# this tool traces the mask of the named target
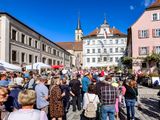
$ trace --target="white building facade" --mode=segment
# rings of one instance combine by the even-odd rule
[[[110,27],[106,20],[104,20],[104,22],[102,25],[87,36],[83,37],[83,68],[98,67],[105,67],[114,66],[118,66],[121,64],[120,61],[121,58],[124,54],[126,48],[126,44],[127,36],[119,31],[119,30],[113,27],[114,28],[110,28]]]
[[[0,60],[1,60],[14,64],[18,65],[23,67],[23,66],[31,64],[38,62],[42,62],[46,64],[53,65],[63,65],[66,67],[70,67],[71,63],[71,54],[64,49],[45,37],[26,25],[12,16],[7,13],[2,13],[1,11],[0,16]]]

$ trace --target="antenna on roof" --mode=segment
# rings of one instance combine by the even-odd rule
[[[106,18],[106,13],[104,13],[104,24],[108,24]]]

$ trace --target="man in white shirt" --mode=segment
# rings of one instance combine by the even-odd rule
[[[21,86],[23,85],[24,80],[21,76],[21,74],[17,74],[17,76],[14,80],[14,83]]]

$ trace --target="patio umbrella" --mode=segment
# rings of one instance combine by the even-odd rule
[[[64,66],[62,65],[52,65],[51,68],[56,69],[62,68]]]

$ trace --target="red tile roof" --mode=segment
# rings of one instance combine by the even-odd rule
[[[110,28],[110,32],[114,34],[113,35],[120,36],[124,36],[126,35],[117,29],[115,28]],[[99,32],[99,29],[96,29],[90,33],[90,34],[86,36],[84,37],[97,36]],[[106,35],[107,35],[107,34],[106,33]]]
[[[157,0],[147,8],[147,10],[154,9],[155,9],[159,8],[160,10],[160,0]]]
[[[81,51],[83,50],[83,43],[81,42],[59,42],[55,43],[57,44],[66,50],[70,50]]]

